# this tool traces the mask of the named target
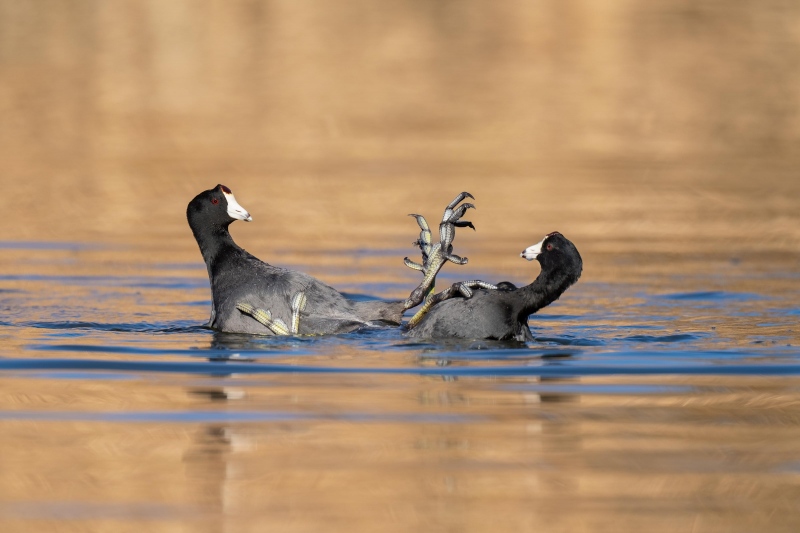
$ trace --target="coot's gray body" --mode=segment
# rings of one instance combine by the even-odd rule
[[[292,314],[291,302],[294,295],[302,291],[308,299],[300,321],[298,334],[328,334],[348,332],[376,321],[399,325],[404,310],[402,301],[387,302],[381,301],[355,301],[347,298],[335,289],[304,273],[267,264],[241,249],[227,248],[217,259],[211,271],[212,313],[208,326],[222,331],[231,332],[268,334],[263,325],[237,309],[237,303],[246,302],[257,308],[269,309],[273,316],[288,322]]]
[[[354,301],[345,297],[335,289],[304,273],[271,265],[260,260],[237,245],[229,234],[228,226],[235,220],[253,220],[238,203],[229,189],[221,184],[213,189],[201,193],[191,201],[187,208],[187,219],[199,246],[208,270],[212,296],[212,310],[208,326],[221,331],[241,333],[272,334],[267,327],[237,309],[237,304],[245,302],[255,307],[270,310],[273,316],[287,323],[292,315],[291,303],[294,295],[303,292],[307,300],[299,325],[299,334],[326,334],[348,332],[375,321],[400,324],[405,307],[404,301]]]

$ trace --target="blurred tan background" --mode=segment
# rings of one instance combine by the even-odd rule
[[[231,187],[256,222],[234,226],[236,240],[259,254],[275,249],[407,247],[417,230],[406,214],[419,211],[434,218],[457,191],[468,190],[477,196],[476,233],[456,242],[468,251],[514,252],[558,228],[589,254],[611,249],[684,252],[761,250],[794,254],[800,245],[800,180],[796,174],[800,136],[800,3],[783,0],[521,1],[350,0],[333,2],[297,0],[0,0],[0,176],[5,192],[5,239],[122,242],[163,249],[192,261],[197,253],[184,219],[185,204],[198,192],[221,182]]]
[[[589,364],[616,365],[623,359],[591,359],[621,345],[641,368],[662,365],[792,362],[796,348],[775,348],[797,339],[794,310],[783,312],[796,294],[800,230],[800,1],[780,0],[0,0],[0,183],[3,191],[0,275],[34,273],[6,280],[4,358],[199,362],[213,336],[180,330],[208,319],[207,294],[178,276],[204,279],[207,274],[185,219],[186,204],[200,191],[224,182],[255,220],[231,226],[236,242],[270,262],[297,266],[344,290],[374,290],[382,296],[405,297],[420,276],[401,265],[419,231],[408,213],[422,213],[437,221],[445,204],[462,189],[476,195],[475,232],[459,230],[455,253],[471,257],[463,276],[523,281],[537,271],[518,252],[555,229],[574,240],[584,259],[584,275],[543,324],[543,347],[576,334],[575,353]],[[524,375],[443,380],[434,375],[293,373],[219,377],[146,370],[122,378],[107,372],[5,372],[0,407],[23,415],[3,419],[0,509],[7,531],[260,531],[267,522],[281,531],[487,531],[798,531],[797,381],[753,376],[590,376],[560,381]],[[440,363],[418,346],[398,344],[396,351],[367,338],[257,349],[269,364],[412,369]],[[643,295],[720,289],[747,294],[731,299],[649,301]],[[494,355],[454,361],[464,366],[561,364],[560,346],[551,361]],[[631,342],[662,331],[696,340],[671,344]],[[102,244],[39,250],[7,240]],[[263,422],[210,417],[228,412],[267,413]],[[153,285],[117,279],[131,272],[163,278]],[[161,412],[193,415],[190,422],[152,417]],[[598,288],[597,280],[631,284]]]

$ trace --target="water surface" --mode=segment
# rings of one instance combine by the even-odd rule
[[[161,262],[162,254],[130,248],[75,244],[6,242],[0,298],[4,318],[0,330],[0,419],[4,473],[0,518],[9,530],[71,526],[92,530],[136,528],[257,531],[264,523],[289,532],[329,527],[353,530],[463,529],[474,530],[526,527],[565,532],[584,525],[601,528],[623,520],[626,529],[750,531],[769,524],[770,531],[791,531],[800,524],[795,504],[800,494],[800,363],[796,274],[781,266],[765,272],[747,260],[730,262],[724,280],[698,269],[665,280],[639,267],[639,279],[606,282],[592,275],[591,255],[585,277],[556,303],[531,319],[534,342],[408,340],[398,328],[375,328],[329,337],[283,338],[224,334],[204,328],[210,305],[205,269],[199,261]],[[416,273],[404,271],[394,250],[346,253],[356,268],[304,266],[359,297],[396,297],[414,286]],[[386,283],[362,282],[364,272],[374,268],[388,273]],[[502,275],[489,269],[477,273],[495,281]],[[450,267],[443,282],[461,273]]]
[[[800,178],[800,3],[776,0],[709,2],[418,1],[116,0],[0,0],[0,184],[4,193],[0,229],[0,531],[461,532],[800,532]],[[277,265],[299,268],[356,297],[405,298],[420,277],[401,265],[419,231],[409,212],[439,220],[443,206],[462,190],[476,196],[475,231],[460,229],[454,245],[469,265],[447,265],[440,286],[465,278],[524,283],[536,276],[536,265],[521,260],[518,252],[557,229],[577,245],[586,266],[579,284],[529,322],[536,340],[528,344],[477,341],[420,342],[387,327],[331,337],[267,338],[222,334],[203,328],[211,309],[206,271],[184,217],[188,200],[219,182],[230,187],[255,221],[232,225],[233,236],[245,249]]]

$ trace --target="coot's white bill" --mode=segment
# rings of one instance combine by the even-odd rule
[[[252,221],[252,217],[236,200],[233,194],[228,192],[223,192],[227,202],[227,212],[230,217],[234,219],[246,221]]]
[[[525,249],[519,256],[529,261],[536,259],[542,252],[542,248],[544,241],[548,237],[545,237],[542,241]]]

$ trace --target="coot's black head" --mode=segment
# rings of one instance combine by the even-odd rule
[[[220,184],[214,188],[198,194],[189,204],[187,208],[187,217],[190,225],[194,230],[199,226],[209,226],[226,227],[235,220],[253,221],[251,215],[237,202],[229,188]]]
[[[541,265],[543,272],[552,272],[557,271],[569,274],[577,280],[582,271],[582,259],[575,245],[558,232],[554,232],[545,236],[543,240],[536,244],[525,249],[520,256],[530,261],[534,259],[538,260]]]

